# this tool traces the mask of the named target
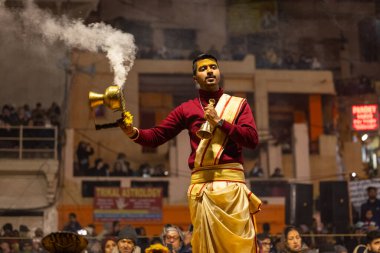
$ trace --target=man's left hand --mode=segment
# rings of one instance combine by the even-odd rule
[[[218,115],[215,109],[212,105],[207,105],[209,106],[205,107],[204,116],[205,119],[209,121],[209,122],[214,128],[217,124],[221,119]]]

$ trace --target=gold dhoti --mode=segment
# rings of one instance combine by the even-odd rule
[[[245,184],[244,172],[241,164],[234,163],[197,168],[192,172],[191,181],[188,192],[188,196],[191,218],[194,228],[192,239],[192,248],[194,253],[225,253],[230,252],[253,253],[257,253],[256,232],[255,227],[254,214],[260,210],[261,201],[249,190]]]

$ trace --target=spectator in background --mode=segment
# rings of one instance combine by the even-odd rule
[[[141,248],[137,245],[137,235],[135,229],[131,226],[127,226],[121,230],[117,238],[117,246],[118,252],[123,253],[139,253],[141,252]]]
[[[316,70],[320,70],[321,68],[321,64],[318,59],[317,57],[313,57],[311,61],[311,69]]]
[[[271,252],[272,244],[271,239],[269,235],[270,234],[266,234],[262,233],[263,234],[259,234],[257,237],[260,250],[260,253],[269,253]]]
[[[253,177],[261,177],[265,174],[264,173],[258,162],[256,162],[254,166],[251,170],[248,176]]]
[[[17,111],[18,123],[18,125],[27,126],[32,123],[31,120],[30,116],[27,114],[24,107],[19,107]]]
[[[275,48],[270,48],[264,52],[264,58],[266,62],[266,66],[270,67],[271,68],[277,68],[281,66],[281,59],[278,55],[274,49]]]
[[[111,230],[112,230],[109,234],[110,236],[117,237],[119,235],[121,227],[120,222],[117,220],[116,220],[112,222],[112,226]]]
[[[32,240],[30,239],[25,239],[20,241],[20,253],[34,253],[33,248]]]
[[[35,253],[39,252],[43,252],[43,248],[41,242],[42,239],[44,235],[43,230],[41,228],[37,228],[34,232],[34,235],[32,239],[33,245],[33,250]]]
[[[283,175],[281,169],[278,167],[276,167],[274,171],[270,177],[273,178],[281,178],[285,176]]]
[[[47,111],[47,117],[49,120],[51,125],[59,127],[60,125],[60,118],[61,112],[60,108],[56,102],[53,102],[50,107]]]
[[[31,116],[33,123],[34,126],[45,126],[45,112],[42,107],[42,104],[38,102],[36,105],[35,109],[32,110],[32,116]]]
[[[4,125],[9,126],[13,126],[18,124],[17,114],[12,113],[13,107],[9,105],[4,105],[2,108],[2,112],[0,116],[0,118]]]
[[[130,165],[130,162],[128,161],[125,153],[118,153],[117,158],[114,164],[113,174],[114,173],[116,173],[115,177],[116,176],[133,176],[134,172]]]
[[[32,112],[29,105],[28,104],[24,104],[23,107],[24,110],[26,115],[30,120],[32,116]]]
[[[76,153],[79,169],[78,175],[84,175],[88,173],[89,169],[90,162],[89,161],[90,156],[94,153],[94,150],[90,144],[84,141],[80,141],[76,151]]]
[[[160,177],[164,176],[169,173],[168,172],[165,168],[164,164],[157,164],[153,169],[153,174],[151,171],[151,176],[156,177]]]
[[[83,228],[86,232],[86,237],[88,241],[88,245],[87,246],[88,252],[95,253],[102,253],[103,251],[102,245],[101,241],[96,238],[97,234],[96,233],[96,229],[94,224],[90,224]]]
[[[366,220],[366,216],[367,210],[372,210],[373,216],[372,220],[373,219],[379,226],[380,222],[380,201],[377,197],[377,188],[372,186],[371,186],[367,188],[367,192],[368,198],[366,202],[361,205],[361,219],[362,221]]]
[[[22,224],[22,225],[19,226],[19,233],[20,237],[26,238],[30,238],[29,234],[30,230],[27,226]]]
[[[367,248],[367,252],[370,253],[379,253],[380,251],[380,231],[378,230],[374,230],[367,233],[366,237],[367,245],[366,243]]]
[[[283,238],[283,248],[280,253],[291,253],[304,252],[308,252],[309,250],[306,244],[303,243],[299,230],[295,227],[293,226],[289,226],[284,229]]]
[[[152,170],[151,168],[153,168],[149,163],[145,162],[146,163],[141,164],[138,171],[138,175],[144,177],[149,177],[151,176],[150,173]]]
[[[112,237],[106,237],[108,238],[104,239],[103,247],[102,248],[104,253],[112,253],[115,248],[117,247],[116,240]]]
[[[294,69],[296,68],[296,64],[295,62],[294,55],[289,51],[287,49],[284,53],[283,62],[283,66],[288,69]]]
[[[69,221],[66,223],[63,229],[63,231],[78,233],[76,232],[82,229],[82,227],[78,221],[77,222],[77,217],[75,213],[70,213],[68,216]]]
[[[10,243],[7,241],[1,241],[0,244],[0,252],[3,253],[12,253],[12,251]]]
[[[90,168],[90,174],[87,175],[89,176],[108,176],[109,165],[108,164],[104,162],[102,158],[98,158],[95,160],[95,164],[94,167]]]
[[[12,237],[14,236],[13,225],[11,223],[7,223],[5,224],[4,224],[2,228],[3,232],[4,233],[0,236],[5,237]]]
[[[362,228],[363,231],[367,232],[373,230],[378,230],[379,228],[379,226],[376,221],[374,217],[373,212],[371,209],[370,209],[366,210],[366,211],[364,220],[360,221],[363,223]]]
[[[171,225],[172,224],[168,224],[164,226],[161,236],[161,240],[162,240],[164,246],[168,247],[170,251],[170,253],[191,253],[192,251],[191,245],[186,245],[184,242],[184,235],[182,231],[179,227]]]

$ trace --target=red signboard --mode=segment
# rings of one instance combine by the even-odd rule
[[[94,208],[94,219],[97,221],[108,221],[119,220],[123,221],[160,220],[162,219],[162,188],[126,188],[104,187],[95,187]]]
[[[357,131],[369,131],[378,130],[379,124],[378,105],[376,104],[364,104],[362,105],[353,105],[351,109],[352,113],[352,128]]]

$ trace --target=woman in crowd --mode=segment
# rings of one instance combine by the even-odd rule
[[[295,227],[293,226],[289,226],[284,229],[283,240],[283,248],[280,253],[303,253],[310,252],[309,249],[306,244],[303,243],[302,240],[299,230]]]
[[[116,243],[115,239],[111,237],[109,237],[104,240],[103,252],[106,253],[112,253],[114,249],[117,246]]]

